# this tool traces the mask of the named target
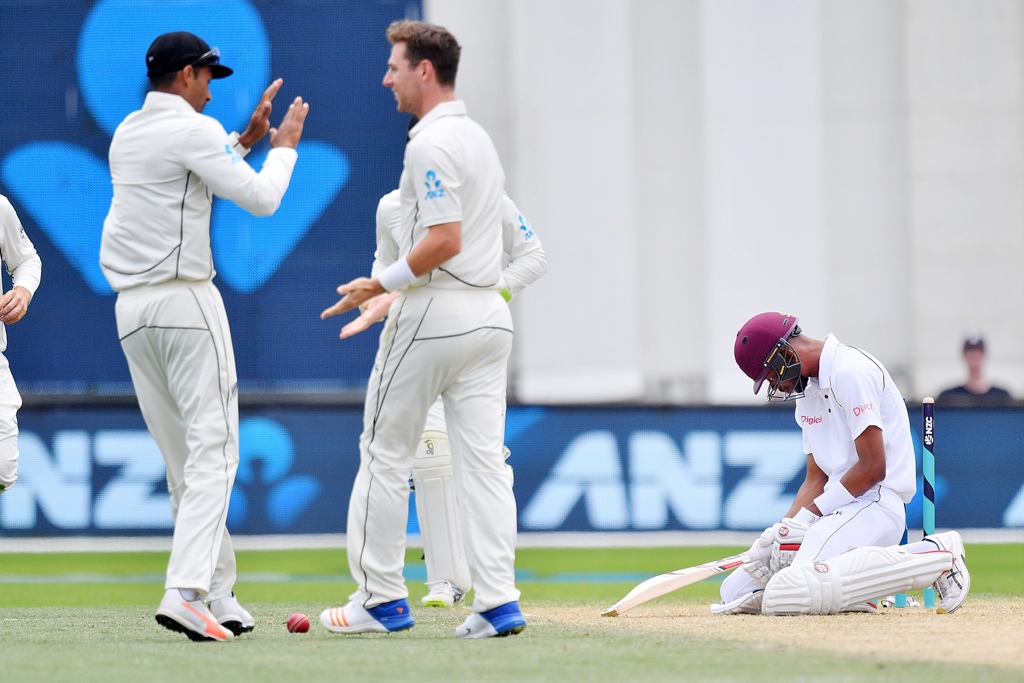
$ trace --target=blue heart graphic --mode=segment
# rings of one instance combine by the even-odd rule
[[[99,267],[99,252],[102,227],[112,196],[110,176],[107,164],[88,150],[72,144],[61,142],[34,142],[14,149],[4,160],[2,166],[3,181],[51,241],[82,276],[91,290],[100,295],[113,293]]]
[[[320,142],[300,142],[299,157],[289,187],[278,210],[271,217],[256,217],[228,201],[217,201],[214,206],[211,237],[215,265],[220,276],[228,285],[239,292],[250,293],[258,289],[276,272],[280,265],[347,182],[350,169],[348,158],[333,146]],[[250,155],[246,160],[255,168],[260,168],[266,152]]]
[[[241,130],[246,124],[258,99],[270,81],[270,43],[260,15],[252,5],[244,0],[102,0],[93,7],[83,25],[79,39],[76,64],[79,84],[85,104],[101,129],[110,135],[127,115],[140,108],[149,85],[146,75],[145,55],[151,42],[161,33],[183,30],[195,33],[220,50],[222,62],[236,71],[231,77],[211,84],[213,98],[203,112],[221,121],[228,130]]]

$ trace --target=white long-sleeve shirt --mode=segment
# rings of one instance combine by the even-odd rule
[[[502,273],[502,290],[507,293],[506,298],[510,299],[542,276],[547,270],[546,256],[539,238],[513,201],[503,192],[501,203],[502,237],[505,264]],[[402,234],[400,191],[395,190],[383,196],[379,202],[376,216],[377,244],[372,271],[373,276],[397,260],[400,254],[399,242]]]
[[[215,272],[210,244],[210,223],[213,195],[229,200],[256,215],[269,215],[276,211],[289,184],[297,157],[295,149],[279,147],[271,149],[258,174],[242,158],[248,152],[238,141],[237,135],[229,135],[217,120],[197,112],[184,98],[171,93],[149,92],[141,110],[131,113],[118,127],[110,144],[109,161],[114,193],[112,203],[104,224],[100,252],[100,265],[111,287],[117,291],[142,285],[154,285],[172,280],[201,281],[213,279]]]
[[[0,255],[12,279],[12,287],[17,286],[23,287],[34,295],[41,279],[41,261],[33,244],[26,234],[14,208],[6,197],[0,194]],[[0,352],[6,351],[7,341],[5,325],[0,322]]]

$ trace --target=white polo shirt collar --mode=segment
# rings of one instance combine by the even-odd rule
[[[171,93],[156,91],[151,91],[147,93],[142,109],[145,111],[162,110],[175,110],[196,113],[194,108],[184,98],[179,95]]]
[[[441,102],[432,109],[421,119],[413,127],[409,132],[410,139],[414,138],[421,130],[440,118],[448,116],[466,116],[467,112],[466,107],[464,102],[460,100]]]
[[[834,335],[830,333],[823,339],[824,345],[819,358],[818,377],[819,385],[821,389],[829,389],[831,383],[832,367],[839,344],[838,340]]]

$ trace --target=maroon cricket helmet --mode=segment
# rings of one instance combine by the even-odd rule
[[[741,370],[754,381],[754,394],[758,393],[770,370],[769,360],[776,350],[786,342],[798,329],[796,316],[777,312],[765,312],[750,318],[737,333],[734,349],[734,357]]]

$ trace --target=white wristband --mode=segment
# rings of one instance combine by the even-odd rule
[[[377,277],[382,286],[386,291],[391,292],[401,290],[415,282],[417,278],[411,270],[406,257],[402,257],[397,261],[381,271]]]
[[[815,522],[820,518],[804,506],[791,518],[795,522],[807,526],[809,526]]]
[[[823,516],[831,514],[834,510],[854,502],[856,499],[845,487],[841,482],[837,482],[826,490],[813,501]]]

